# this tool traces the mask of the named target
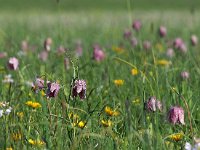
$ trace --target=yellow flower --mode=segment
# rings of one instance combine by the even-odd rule
[[[139,104],[140,104],[140,99],[138,98],[135,99],[131,102],[136,105]]]
[[[161,60],[156,61],[157,66],[158,65],[165,66],[171,65],[171,61],[168,61],[163,59]]]
[[[174,141],[176,141],[176,142],[181,140],[183,138],[184,134],[182,133],[177,133],[170,135],[169,138]]]
[[[11,147],[7,148],[5,149],[7,150],[13,150],[13,148]]]
[[[24,114],[23,112],[17,112],[17,116],[21,119],[23,118]]]
[[[42,95],[40,96],[45,96],[46,95],[44,91],[45,90],[41,90],[40,94]]]
[[[29,141],[28,139],[29,144],[37,146],[41,146],[45,144],[44,141],[38,140],[29,139]]]
[[[84,121],[80,121],[78,124],[78,127],[82,129],[84,128],[86,123]]]
[[[121,47],[112,46],[112,50],[120,54],[124,52],[124,49]]]
[[[114,110],[114,111],[108,106],[106,106],[104,110],[107,115],[112,116],[118,116],[119,114],[119,112]]]
[[[109,120],[101,120],[102,125],[105,127],[110,127],[112,124],[113,123]]]
[[[114,80],[114,82],[116,86],[120,86],[124,84],[124,80],[118,79],[119,80]]]
[[[132,69],[131,72],[132,75],[137,75],[138,74],[138,70],[136,69]]]
[[[17,132],[19,133],[14,133],[12,134],[12,138],[14,141],[18,141],[22,139],[22,137],[21,133]]]
[[[29,101],[28,100],[25,104],[30,107],[34,108],[34,109],[42,107],[41,106],[41,104],[37,102]]]

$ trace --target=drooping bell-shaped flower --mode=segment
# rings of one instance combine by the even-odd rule
[[[168,119],[170,123],[177,124],[178,123],[179,124],[183,124],[184,125],[185,124],[184,119],[184,111],[182,107],[177,106],[173,106],[169,111],[168,115]]]
[[[8,68],[11,70],[17,70],[19,63],[18,59],[14,57],[10,57],[12,58],[9,58],[8,64]]]
[[[76,80],[74,83],[73,89],[72,92],[72,96],[75,97],[79,96],[81,100],[82,99],[85,99],[86,97],[86,82],[83,80]]]

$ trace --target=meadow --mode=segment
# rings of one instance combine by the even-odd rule
[[[164,3],[158,0],[149,1],[143,0],[127,1],[113,0],[93,2],[90,0],[75,2],[71,0],[58,2],[54,1],[49,2],[40,0],[27,2],[23,0],[18,3],[12,0],[0,1],[4,5],[0,5],[0,118],[0,149],[12,150],[25,149],[148,149],[189,149],[199,149],[200,127],[200,106],[199,95],[200,55],[198,39],[200,31],[198,26],[200,22],[198,8],[199,1],[174,1],[170,0]]]

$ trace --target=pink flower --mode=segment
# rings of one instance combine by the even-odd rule
[[[36,88],[43,89],[44,87],[44,80],[40,78],[36,78],[35,84]]]
[[[184,42],[183,41],[181,38],[176,38],[174,41],[174,47],[178,49],[179,49]]]
[[[183,124],[185,124],[184,119],[184,112],[183,108],[178,106],[173,106],[175,107],[171,107],[170,111],[169,109],[168,119],[170,123],[176,124],[177,123],[185,125]]]
[[[191,38],[191,42],[193,46],[197,45],[198,43],[198,37],[196,35],[192,35]]]
[[[93,59],[94,59],[99,62],[100,61],[101,61],[105,58],[105,54],[104,51],[99,48],[94,48],[93,55]]]
[[[181,77],[184,79],[188,79],[189,77],[189,72],[185,71],[182,71],[181,73]]]
[[[57,83],[56,82],[52,83],[48,82],[50,83],[47,83],[47,88],[48,86],[47,93],[47,97],[56,97],[59,91],[60,87],[61,86]]]
[[[18,59],[14,57],[10,57],[12,58],[9,58],[8,65],[9,69],[12,70],[17,70],[19,63]]]
[[[146,105],[146,109],[149,111],[153,111],[154,113],[158,108],[161,112],[162,110],[162,103],[155,98],[157,97],[152,96],[154,97],[150,97],[145,104]]]
[[[133,23],[132,28],[133,26],[133,30],[134,28],[137,32],[138,31],[140,30],[142,25],[140,21],[139,20],[135,20]]]
[[[129,29],[126,29],[124,32],[124,38],[126,39],[130,39],[132,33],[131,32]]]
[[[0,52],[0,58],[4,58],[7,57],[7,53],[5,52]]]
[[[38,58],[42,60],[42,61],[46,61],[48,58],[48,52],[44,50],[43,51],[39,53]]]
[[[57,49],[57,54],[60,55],[64,54],[66,50],[63,46],[59,46]]]
[[[162,26],[160,26],[159,31],[159,33],[161,37],[165,37],[167,33],[167,31],[166,27]]]
[[[136,47],[138,45],[138,41],[136,37],[132,37],[130,40],[130,42],[132,46],[132,47]]]
[[[147,50],[151,49],[151,42],[149,41],[144,41],[143,43],[143,47],[146,51]]]
[[[50,51],[51,50],[52,40],[49,36],[44,42],[44,48],[46,51]]]
[[[72,95],[73,97],[77,97],[78,94],[80,98],[81,99],[85,99],[86,97],[86,82],[83,80],[76,80],[74,83],[73,90],[72,91]]]
[[[168,48],[170,49],[167,49],[166,55],[171,58],[175,55],[174,52],[174,50],[172,48]]]

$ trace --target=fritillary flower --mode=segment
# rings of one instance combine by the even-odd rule
[[[185,124],[184,119],[184,111],[182,107],[176,106],[172,106],[174,107],[171,107],[170,111],[169,109],[168,119],[170,123],[177,124],[178,123],[179,124],[183,124],[184,125]]]
[[[181,74],[182,79],[189,79],[189,72],[185,71],[182,71]]]
[[[134,21],[132,26],[134,30],[138,32],[140,30],[142,26],[141,22],[138,20],[136,20]]]
[[[17,58],[13,57],[9,58],[8,64],[8,68],[11,70],[17,70],[18,68],[19,62]]]
[[[198,37],[196,35],[192,35],[191,38],[191,42],[193,46],[197,45],[198,43]]]
[[[86,97],[86,82],[83,80],[76,80],[74,83],[73,89],[72,92],[72,96],[75,97],[79,96],[81,100],[82,99],[85,99]]]
[[[56,97],[59,91],[60,87],[61,86],[57,83],[56,82],[52,83],[48,82],[50,83],[47,83],[48,88],[47,91],[47,97]]]
[[[162,26],[160,26],[159,30],[159,34],[161,37],[165,37],[167,33],[167,31],[166,27]]]

